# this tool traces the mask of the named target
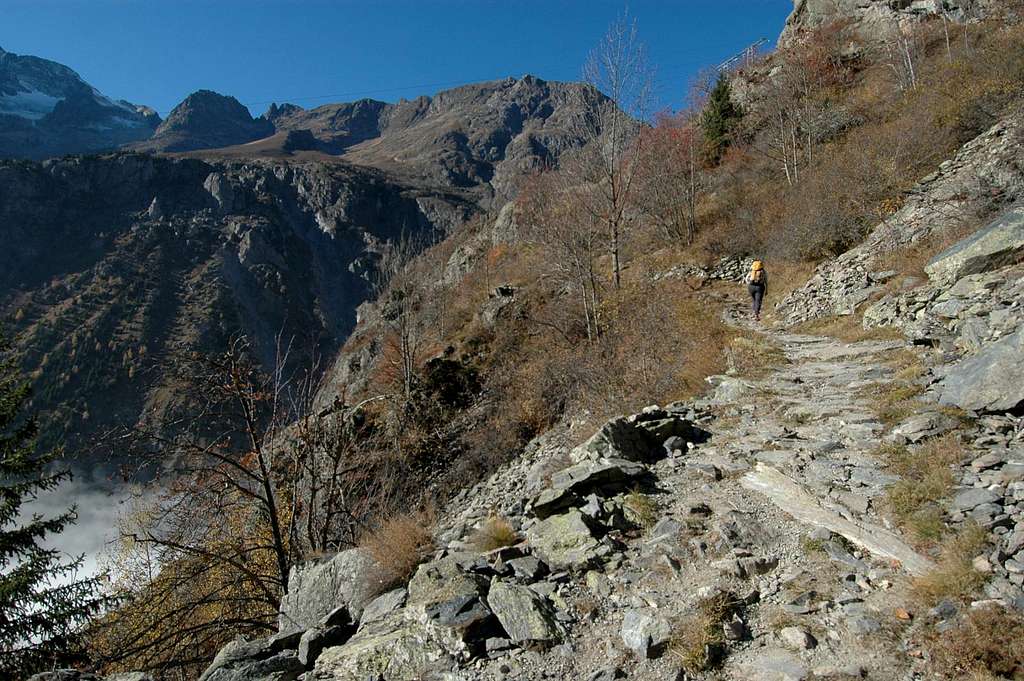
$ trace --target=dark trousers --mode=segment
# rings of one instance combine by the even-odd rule
[[[766,289],[765,284],[756,284],[752,283],[748,285],[748,291],[752,300],[752,311],[755,316],[759,316],[761,311],[762,304]]]

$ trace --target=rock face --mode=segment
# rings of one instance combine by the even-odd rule
[[[779,46],[786,47],[798,42],[815,29],[840,21],[849,21],[853,35],[860,40],[870,43],[881,41],[902,27],[919,21],[944,10],[958,21],[979,17],[994,3],[963,0],[902,0],[894,2],[890,0],[794,0],[794,8],[786,23],[778,42]]]
[[[373,171],[336,163],[210,162],[120,154],[102,157],[70,158],[42,163],[0,162],[0,236],[7,245],[0,254],[0,314],[12,320],[9,331],[21,340],[21,364],[29,373],[47,364],[37,383],[36,404],[54,439],[66,438],[70,448],[98,431],[137,421],[143,413],[155,424],[183,407],[165,369],[196,352],[222,352],[229,337],[243,332],[266,367],[273,364],[278,333],[330,357],[355,325],[356,308],[370,295],[376,263],[405,230],[426,236],[440,233],[439,222],[458,224],[475,210],[473,205],[452,194],[408,189]]]
[[[264,118],[254,119],[246,108],[233,97],[223,95],[207,90],[199,90],[189,96],[174,108],[149,140],[133,145],[136,150],[145,151],[177,152],[244,144],[273,134],[274,126]]]
[[[967,275],[990,271],[1019,262],[1024,255],[1024,206],[1018,206],[1004,214],[984,228],[934,257],[924,269],[932,280],[952,283]]]
[[[121,145],[150,137],[161,119],[152,110],[122,101],[113,101],[94,89],[75,72],[64,65],[37,57],[17,55],[0,49],[0,158],[23,158],[40,159],[54,156],[114,149]]]
[[[351,549],[337,554],[326,561],[292,568],[289,578],[289,591],[282,599],[279,617],[279,628],[283,631],[291,629],[307,629],[316,625],[335,608],[343,606],[358,620],[361,616],[363,609],[373,598],[376,585],[373,578],[377,568],[375,562],[358,549]]]
[[[1012,410],[1024,401],[1024,364],[1020,361],[1024,354],[1024,327],[1015,333],[990,345],[977,354],[962,361],[946,373],[938,385],[939,401],[944,404],[953,405],[965,410],[1003,412]]]

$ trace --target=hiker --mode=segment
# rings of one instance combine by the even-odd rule
[[[752,265],[750,273],[746,276],[746,282],[748,286],[748,291],[752,300],[752,310],[754,319],[760,321],[760,315],[763,299],[766,293],[767,283],[767,275],[762,262],[759,260],[755,260]]]

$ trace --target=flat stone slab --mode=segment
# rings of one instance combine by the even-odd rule
[[[798,521],[811,525],[824,528],[841,535],[854,544],[879,557],[899,562],[911,575],[920,576],[931,572],[935,567],[933,563],[910,548],[895,534],[881,527],[847,519],[822,506],[818,499],[795,481],[771,467],[759,462],[754,471],[748,472],[740,481],[745,488],[763,494],[777,506]]]

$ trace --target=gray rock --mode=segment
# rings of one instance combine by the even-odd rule
[[[359,681],[391,679],[441,678],[441,674],[449,672],[454,662],[446,647],[439,642],[430,628],[418,622],[402,617],[402,613],[396,613],[387,619],[362,629],[344,644],[325,649],[317,659],[313,670],[307,677],[313,679],[329,679],[333,681]]]
[[[587,460],[553,474],[551,478],[551,489],[562,490],[580,495],[586,495],[594,492],[605,495],[626,490],[648,471],[642,464],[622,459],[604,458],[596,460]]]
[[[945,414],[932,412],[916,415],[901,423],[893,429],[892,434],[907,442],[916,443],[926,438],[943,434],[960,426],[957,420]]]
[[[803,629],[798,627],[786,627],[779,631],[780,638],[786,647],[798,651],[812,648],[817,645],[817,640],[809,633]]]
[[[295,628],[306,629],[319,624],[322,618],[339,606],[346,606],[356,619],[361,615],[364,606],[373,598],[378,587],[377,582],[378,565],[360,549],[352,549],[338,553],[324,561],[293,567],[289,579],[289,592],[282,597],[279,618],[279,629],[286,630]]]
[[[466,572],[459,563],[462,556],[455,554],[420,566],[409,583],[406,608],[424,620],[448,629],[464,641],[474,639],[485,628],[492,614],[482,599],[487,590],[488,579],[482,575]]]
[[[532,513],[536,517],[542,519],[555,515],[578,505],[581,497],[565,489],[554,489],[548,488],[540,492],[531,502]]]
[[[744,674],[743,678],[749,681],[803,681],[808,678],[808,672],[799,659],[789,652],[778,649],[769,649],[762,652],[752,661],[743,667]]]
[[[824,550],[831,560],[845,566],[846,567],[863,573],[868,571],[868,565],[863,561],[856,558],[836,542],[832,541],[828,541],[823,546]]]
[[[616,458],[634,461],[651,461],[663,455],[661,448],[661,441],[656,441],[647,430],[641,428],[624,416],[619,416],[605,423],[600,430],[584,443],[572,451],[570,455],[574,462],[607,458]]]
[[[951,504],[954,509],[966,512],[984,504],[994,503],[1002,498],[997,492],[982,488],[970,488],[957,493],[954,497]]]
[[[1019,261],[1024,250],[1024,207],[1015,207],[974,234],[966,238],[934,257],[925,267],[925,271],[931,279],[947,282],[953,282],[966,275],[993,270]]]
[[[1016,332],[989,345],[974,355],[963,360],[948,370],[938,384],[938,401],[943,404],[956,406],[967,411],[1010,411],[1024,400],[1024,362],[1019,361],[1024,354],[1024,326]]]
[[[632,609],[625,612],[621,626],[620,635],[625,645],[642,659],[660,656],[671,637],[671,627],[668,621],[653,611]]]
[[[552,568],[558,570],[567,569],[578,570],[590,565],[597,558],[600,545],[580,511],[573,510],[565,514],[547,518],[530,527],[527,532],[528,541],[538,556]]]
[[[716,388],[711,399],[715,402],[721,404],[727,404],[741,402],[748,398],[755,390],[754,386],[748,382],[738,378],[727,376],[713,376],[705,379]]]
[[[295,681],[305,669],[294,649],[274,652],[266,641],[248,642],[238,640],[230,643],[219,651],[214,660],[199,678],[199,681]]]
[[[407,591],[405,587],[400,587],[391,591],[382,594],[366,605],[359,621],[359,627],[361,628],[369,624],[380,621],[384,619],[393,612],[404,606],[407,596]]]
[[[1005,554],[1012,556],[1024,550],[1024,526],[1018,524],[1013,532],[1007,535],[1005,541]]]
[[[296,649],[305,630],[299,629],[293,629],[288,631],[280,632],[268,638],[267,643],[271,649],[275,652],[287,649]],[[341,608],[345,613],[347,617],[347,609]],[[349,624],[351,624],[351,620],[345,617]]]
[[[534,581],[546,574],[547,568],[541,560],[534,556],[529,555],[507,561],[515,576],[521,579],[529,581]]]
[[[352,629],[339,626],[322,627],[318,626],[304,632],[299,642],[297,651],[299,662],[307,669],[311,667],[317,658],[326,648],[343,644],[355,633]]]
[[[544,599],[532,590],[522,585],[496,580],[491,586],[487,598],[487,602],[510,639],[517,643],[536,641],[541,642],[548,642],[560,639],[560,632]]]

